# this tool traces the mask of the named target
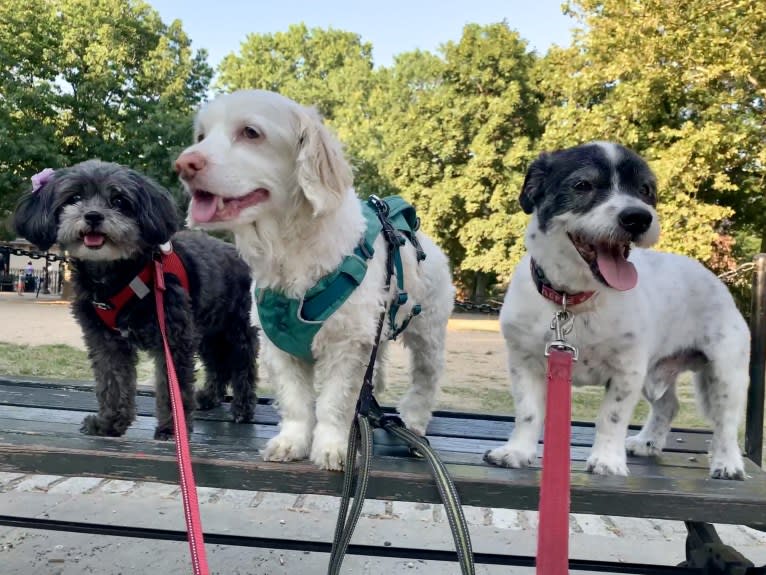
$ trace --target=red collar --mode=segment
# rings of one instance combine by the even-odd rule
[[[538,292],[547,299],[559,305],[563,305],[566,300],[566,306],[573,306],[584,302],[591,298],[596,292],[592,291],[581,292],[573,294],[559,291],[553,288],[541,268],[532,257],[530,263],[532,278]]]
[[[155,274],[155,260],[153,258],[131,282],[106,302],[92,301],[95,311],[106,326],[113,330],[119,331],[117,327],[117,319],[119,314],[128,302],[136,297],[142,299],[151,292],[150,286],[153,282]],[[182,261],[171,246],[168,252],[160,251],[161,263],[165,274],[175,275],[188,295],[190,290],[188,276]]]

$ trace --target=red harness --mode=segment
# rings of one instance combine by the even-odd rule
[[[93,306],[97,314],[107,327],[118,332],[117,323],[118,315],[127,304],[134,298],[142,299],[151,292],[150,286],[154,283],[155,273],[155,267],[154,260],[151,260],[131,282],[106,302],[93,301]],[[160,251],[160,257],[164,274],[174,275],[179,281],[186,292],[190,293],[188,276],[185,268],[179,256],[172,249],[168,252]]]

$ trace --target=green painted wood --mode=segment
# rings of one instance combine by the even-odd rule
[[[123,438],[97,438],[80,435],[79,429],[82,416],[81,412],[0,406],[0,428],[7,433],[42,434],[82,440],[84,450],[100,441],[108,441],[112,445],[118,445]],[[203,445],[224,451],[232,448],[239,452],[250,452],[254,458],[269,439],[277,433],[277,426],[243,425],[228,423],[196,422],[191,438],[192,446]],[[435,436],[429,438],[430,443],[453,463],[460,463],[484,465],[482,457],[486,450],[502,445],[501,441],[475,440]],[[667,453],[658,458],[628,457],[629,465],[659,469],[663,467],[683,467],[707,470],[707,458],[673,453]],[[153,446],[154,418],[139,416],[123,439],[131,441],[144,441]],[[570,453],[574,468],[582,468],[589,454],[589,448],[573,447]],[[388,452],[384,443],[391,442],[381,432],[376,438],[379,453]],[[542,445],[537,452],[542,457]],[[541,458],[535,465],[540,466]],[[150,447],[142,447],[145,452]]]
[[[74,386],[70,383],[56,386],[51,382],[32,382],[25,379],[4,380],[0,377],[0,405],[10,405],[26,407],[39,407],[93,412],[98,408],[94,393],[86,385]],[[461,437],[471,439],[484,439],[505,442],[514,427],[513,418],[493,419],[470,419],[453,413],[441,411],[437,413],[428,428],[428,436]],[[706,431],[684,431],[676,430],[669,434],[667,451],[683,453],[707,453],[711,434]],[[572,446],[592,447],[595,429],[591,424],[574,423],[572,427]],[[278,412],[265,399],[256,408],[256,422],[263,424],[276,424],[279,420]],[[202,421],[229,421],[228,405],[207,412],[197,411],[194,419]],[[154,397],[142,395],[136,398],[138,415],[149,416],[154,415]],[[633,434],[638,428],[633,426]]]
[[[740,524],[761,522],[766,506],[766,483],[763,476],[742,483],[708,479],[703,469],[663,468],[669,472],[664,477],[649,477],[635,474],[627,478],[599,477],[580,471],[572,472],[572,511],[576,512]],[[0,437],[0,470],[20,470],[29,473],[93,476],[176,483],[177,470],[172,443],[166,442],[59,437],[43,434],[17,434],[5,432]],[[200,485],[223,488],[339,495],[342,477],[340,473],[321,471],[308,462],[282,463],[265,462],[234,450],[224,451],[194,444],[195,474]],[[508,470],[485,465],[447,463],[464,504],[519,509],[536,509],[540,470]],[[438,502],[438,495],[424,462],[414,459],[377,457],[374,461],[369,492],[371,498],[430,502]]]

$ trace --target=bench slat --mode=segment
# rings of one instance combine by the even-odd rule
[[[81,412],[0,406],[0,429],[7,433],[47,434],[77,438],[87,442],[101,439],[81,435],[78,431],[82,417]],[[216,423],[205,421],[197,421],[191,437],[192,444],[224,449],[234,445],[240,453],[248,452],[252,458],[256,457],[267,441],[277,433],[277,427],[257,424],[244,425],[231,423]],[[502,441],[479,440],[433,436],[429,436],[430,443],[442,453],[449,453],[449,462],[460,463],[482,464],[483,453],[487,450],[502,445]],[[666,452],[658,459],[638,457],[628,457],[629,466],[654,466],[660,459],[663,467],[679,467],[707,469],[707,458]],[[153,441],[155,422],[153,417],[139,416],[124,437],[130,440]],[[581,466],[589,454],[590,448],[572,446],[570,458]],[[538,448],[539,461],[532,467],[540,466],[543,449],[541,444]],[[120,442],[120,438],[108,438],[107,441]]]
[[[97,409],[96,397],[92,391],[80,388],[74,390],[35,385],[31,382],[18,382],[0,379],[0,405],[8,405],[93,412]],[[502,442],[506,441],[514,426],[513,418],[493,419],[483,419],[469,418],[441,411],[434,417],[428,428],[428,436],[459,437],[473,439],[484,439]],[[675,431],[670,432],[666,451],[673,452],[698,454],[707,453],[711,433],[703,431]],[[575,446],[590,447],[593,443],[595,429],[591,424],[573,423],[571,444]],[[263,424],[277,424],[280,416],[270,404],[259,403],[256,410],[256,422]],[[206,412],[198,411],[195,415],[196,420],[219,421],[225,422],[231,420],[227,410],[219,408]],[[154,397],[140,394],[137,398],[137,411],[139,415],[150,416],[154,415]],[[637,427],[632,425],[635,434]]]
[[[138,397],[140,415],[123,438],[87,437],[78,432],[83,415],[96,409],[94,393],[87,386],[0,380],[0,470],[75,476],[91,476],[176,483],[177,471],[173,442],[154,441],[153,397],[145,393]],[[747,472],[754,477],[744,482],[713,480],[707,474],[707,457],[693,453],[668,452],[657,458],[629,458],[630,477],[598,477],[582,471],[593,433],[592,424],[572,424],[577,438],[572,447],[572,512],[744,524],[760,522],[766,513],[766,474],[748,460]],[[339,495],[343,474],[321,471],[309,462],[279,463],[263,462],[257,453],[277,431],[278,417],[272,406],[261,401],[256,412],[258,424],[231,424],[225,407],[199,414],[191,439],[197,483],[209,487]],[[464,504],[517,509],[537,509],[540,469],[511,470],[494,467],[481,461],[483,452],[504,442],[513,423],[510,417],[439,412],[429,430],[429,439],[450,469]],[[383,444],[377,444],[370,484],[370,498],[437,503],[438,495],[425,462],[416,458],[391,455]],[[710,433],[678,430],[676,437],[684,439],[683,448],[695,447],[704,450]]]
[[[715,522],[720,523],[756,523],[762,519],[766,501],[766,484],[762,477],[743,482],[725,482],[708,479],[699,469],[661,468],[669,473],[663,477],[634,474],[628,478],[598,477],[575,469],[572,474],[572,512]],[[177,470],[172,443],[145,440],[77,438],[47,434],[25,434],[3,433],[0,437],[0,469],[33,473],[106,477],[130,480],[145,480],[176,483]],[[237,450],[193,444],[195,475],[200,485],[222,488],[339,495],[342,479],[341,473],[321,471],[308,462],[280,463],[265,462]],[[485,465],[447,464],[465,505],[536,509],[540,470],[508,470]],[[416,459],[380,457],[374,459],[369,490],[370,498],[438,503],[438,495],[425,463]]]

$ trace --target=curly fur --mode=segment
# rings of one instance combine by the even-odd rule
[[[175,164],[192,198],[188,223],[210,229],[233,230],[239,250],[252,268],[256,285],[282,290],[290,297],[299,297],[352,252],[362,236],[365,224],[358,198],[352,186],[352,173],[339,144],[315,112],[273,92],[242,91],[219,97],[200,111],[194,125],[197,144],[187,148]],[[379,236],[364,281],[318,331],[311,348],[316,362],[311,365],[288,355],[263,338],[263,362],[269,378],[275,382],[282,419],[280,433],[268,443],[262,455],[266,460],[285,461],[308,457],[321,468],[340,469],[344,464],[349,430],[358,393],[374,341],[378,315],[394,294],[384,288],[386,251],[383,238]],[[410,300],[400,311],[399,322],[417,301],[423,308],[401,337],[411,356],[411,387],[398,406],[406,425],[418,433],[425,433],[444,369],[446,328],[454,295],[447,258],[427,236],[418,234],[428,259],[418,264],[411,244],[402,247],[405,281]],[[381,367],[376,368],[376,386],[382,385]],[[213,198],[215,210],[205,210]]]
[[[94,372],[99,413],[85,417],[81,430],[90,435],[122,436],[136,417],[135,403],[137,350],[148,350],[156,363],[156,438],[165,439],[174,434],[163,349],[153,295],[131,301],[117,317],[118,332],[109,329],[96,314],[93,301],[105,302],[128,284],[151,259],[158,245],[171,240],[186,269],[191,288],[188,296],[174,275],[166,275],[165,306],[168,338],[190,428],[194,409],[194,355],[198,352],[206,368],[206,382],[195,399],[202,410],[221,404],[228,383],[233,389],[232,416],[236,422],[250,421],[254,415],[257,346],[254,328],[250,324],[250,271],[233,246],[199,232],[178,231],[178,213],[169,193],[145,176],[120,165],[92,160],[57,171],[42,189],[22,196],[13,219],[17,232],[44,250],[57,241],[72,257],[75,295],[72,311],[81,327]],[[104,240],[100,246],[86,246],[87,235]]]

